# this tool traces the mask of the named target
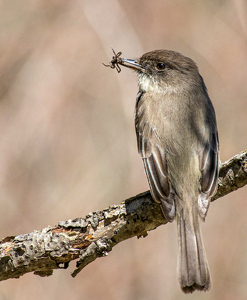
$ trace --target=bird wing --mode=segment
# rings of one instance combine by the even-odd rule
[[[142,110],[139,106],[139,114],[137,111],[135,123],[138,147],[138,151],[142,157],[147,177],[152,195],[155,201],[161,204],[162,211],[167,220],[171,222],[175,216],[175,202],[174,200],[175,194],[169,182],[167,168],[167,163],[165,149],[159,146],[159,143],[156,134],[155,128],[150,128],[149,124],[143,119],[144,113],[143,115]],[[141,96],[139,96],[140,101]]]
[[[219,164],[219,148],[218,135],[217,131],[212,134],[210,143],[208,143],[203,152],[200,160],[201,162],[201,190],[198,198],[198,202],[199,212],[202,218],[206,218],[205,217],[207,213],[210,202],[210,198],[213,196],[216,191],[217,187],[218,176]]]

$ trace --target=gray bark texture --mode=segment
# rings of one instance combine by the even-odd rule
[[[77,259],[77,267],[72,274],[74,278],[84,267],[97,258],[105,256],[111,251],[113,247],[122,241],[135,236],[140,237],[147,235],[147,231],[155,229],[159,226],[167,223],[162,214],[159,205],[153,201],[150,192],[148,191],[126,200],[119,205],[114,205],[102,211],[98,211],[90,213],[84,218],[78,218],[73,220],[63,221],[59,222],[56,227],[48,227],[41,230],[36,230],[31,233],[17,236],[10,236],[3,239],[0,244],[0,280],[5,280],[11,278],[17,278],[26,273],[33,272],[37,275],[44,276],[52,275],[54,269],[64,269],[68,267],[70,261]],[[218,183],[218,190],[212,201],[240,188],[247,184],[247,149],[224,163],[220,167],[220,175]]]

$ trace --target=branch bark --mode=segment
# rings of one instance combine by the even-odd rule
[[[42,230],[18,236],[10,236],[3,239],[0,244],[0,281],[12,278],[17,278],[26,273],[33,272],[37,275],[44,276],[52,275],[54,269],[67,268],[70,261],[77,259],[77,264],[72,276],[75,277],[85,266],[99,257],[106,256],[112,249],[116,245],[122,241],[135,236],[139,237],[147,235],[147,231],[155,229],[159,226],[167,223],[162,214],[159,205],[153,201],[150,192],[148,191],[126,200],[119,205],[114,205],[102,211],[98,211],[90,213],[84,218],[78,218],[73,220],[63,221],[59,222],[56,227],[47,227]],[[235,156],[221,165],[218,186],[218,191],[211,201],[213,201],[247,184],[247,149],[241,153]]]

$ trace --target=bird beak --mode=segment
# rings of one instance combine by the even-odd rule
[[[118,73],[121,72],[121,69],[119,65],[134,69],[136,71],[144,71],[145,69],[145,67],[139,64],[137,60],[127,59],[119,57],[121,56],[122,52],[120,52],[116,53],[112,48],[114,55],[109,65],[103,63],[104,66],[109,67],[113,69],[116,68],[116,69]]]
[[[119,64],[126,67],[131,68],[137,71],[141,71],[146,69],[145,68],[139,64],[138,63],[136,60],[128,59],[121,58],[119,57],[117,61],[118,63]]]

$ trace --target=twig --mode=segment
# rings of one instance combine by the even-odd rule
[[[116,245],[122,241],[135,236],[139,237],[147,235],[147,231],[152,230],[161,225],[167,223],[162,214],[159,205],[153,201],[149,191],[148,191],[126,200],[119,205],[114,205],[102,211],[97,211],[89,214],[84,218],[78,218],[74,220],[62,221],[55,227],[47,227],[40,231],[33,231],[32,233],[16,236],[7,237],[0,242],[0,280],[5,280],[9,278],[17,278],[26,273],[30,272],[42,276],[47,276],[52,275],[54,269],[63,268],[67,268],[71,260],[78,259],[77,264],[77,268],[72,274],[73,278],[87,265],[99,257],[106,256],[112,249]],[[221,165],[218,186],[218,191],[212,200],[215,200],[247,184],[247,149]]]

